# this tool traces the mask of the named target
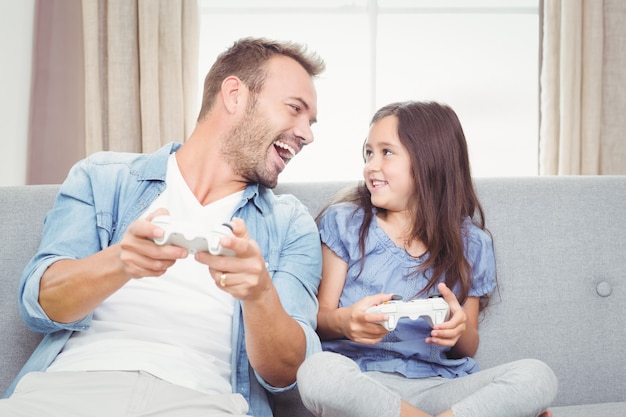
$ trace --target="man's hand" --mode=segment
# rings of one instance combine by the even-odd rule
[[[234,218],[231,223],[234,237],[223,237],[220,242],[223,248],[230,249],[235,252],[235,257],[212,255],[207,252],[198,252],[195,256],[196,260],[208,266],[211,275],[219,288],[229,293],[234,297],[243,301],[261,300],[272,287],[271,278],[267,269],[264,258],[258,245],[249,235],[245,223],[240,218]]]
[[[164,209],[159,209],[149,215],[144,219],[139,219],[131,224],[120,242],[120,252],[119,256],[125,270],[129,276],[133,278],[154,277],[160,276],[179,259],[184,258],[189,255],[187,249],[171,245],[157,245],[153,240],[163,236],[163,230],[159,227],[151,222],[153,218],[159,215],[164,215],[169,213]]]

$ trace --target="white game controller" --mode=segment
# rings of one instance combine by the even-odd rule
[[[384,314],[388,316],[388,320],[380,323],[383,327],[390,331],[394,330],[398,322],[398,320],[405,317],[414,320],[421,318],[431,327],[444,322],[449,319],[449,307],[443,298],[436,296],[431,298],[410,300],[406,302],[395,300],[386,301],[380,304],[371,307],[366,310],[366,313],[373,313]]]
[[[154,217],[152,223],[161,227],[164,231],[163,237],[154,239],[154,242],[159,245],[169,244],[186,248],[192,253],[197,252],[208,252],[215,255],[235,256],[235,252],[229,249],[223,248],[220,243],[222,237],[233,236],[232,227],[227,223],[222,224],[209,230],[209,232],[205,234],[198,231],[198,227],[188,223],[172,223],[168,214]]]

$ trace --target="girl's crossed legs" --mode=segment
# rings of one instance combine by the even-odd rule
[[[452,411],[453,417],[536,417],[545,411],[555,398],[558,384],[556,377],[550,368],[541,361],[530,359],[519,360],[456,379],[437,378],[409,379],[397,374],[377,372],[362,372],[352,360],[342,355],[323,351],[307,359],[298,372],[298,385],[304,405],[318,417],[356,416],[361,417],[401,417],[401,410],[406,411],[407,402],[430,416]]]

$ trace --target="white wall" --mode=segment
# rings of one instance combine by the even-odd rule
[[[26,165],[27,153],[32,54],[33,46],[34,4],[35,0],[0,0],[0,52],[1,56],[0,77],[0,186],[9,185],[22,185],[26,183]]]

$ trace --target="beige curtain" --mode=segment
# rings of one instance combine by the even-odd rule
[[[86,154],[101,150],[141,152],[150,152],[171,141],[184,141],[193,128],[197,104],[197,84],[199,13],[196,0],[108,0],[104,1],[82,0],[85,66]]]
[[[35,4],[32,78],[26,184],[41,184],[58,183],[64,179],[69,169],[76,161],[85,156],[84,129],[83,68],[81,14],[80,0],[40,0]]]
[[[193,129],[197,115],[198,79],[199,12],[197,0],[36,0],[35,33],[27,182],[31,184],[58,183],[64,179],[70,167],[81,158],[99,150],[150,152],[170,141],[184,141]]]
[[[626,73],[622,70],[626,64],[626,3],[619,0],[543,0],[543,42],[541,84],[540,173],[546,175],[565,175],[626,174],[626,137],[623,133],[626,129]]]

